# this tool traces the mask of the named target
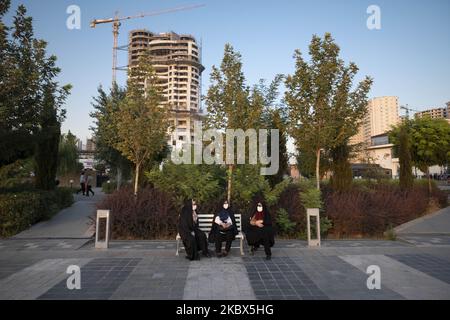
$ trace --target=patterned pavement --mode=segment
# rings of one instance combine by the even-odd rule
[[[0,299],[94,299],[98,300],[115,299],[196,300],[286,300],[387,299],[391,300],[408,299],[450,299],[450,246],[430,240],[428,247],[402,241],[353,240],[351,241],[324,241],[322,248],[308,249],[304,241],[278,240],[274,248],[272,260],[266,261],[261,250],[254,255],[240,256],[238,249],[233,249],[230,256],[219,259],[214,257],[192,262],[185,259],[183,254],[175,257],[175,241],[113,241],[109,250],[96,250],[88,239],[22,239],[0,241]],[[81,290],[68,290],[66,283],[68,278],[67,267],[75,264],[81,268]],[[366,272],[369,265],[379,265],[381,272],[381,289],[368,290],[366,282],[369,276]]]

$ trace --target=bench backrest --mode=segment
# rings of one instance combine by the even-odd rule
[[[214,214],[200,214],[198,215],[199,227],[201,231],[209,233],[211,229],[214,216]],[[241,214],[235,214],[236,225],[239,233],[242,229],[242,219]]]

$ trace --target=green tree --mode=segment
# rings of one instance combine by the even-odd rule
[[[161,107],[162,97],[161,92],[157,84],[158,78],[154,70],[149,56],[143,55],[137,66],[130,69],[126,96],[113,116],[114,125],[117,129],[117,135],[118,139],[114,146],[135,165],[134,189],[135,195],[137,195],[140,173],[143,166],[157,156],[159,156],[161,151],[165,149],[169,125],[167,108]]]
[[[14,162],[18,159],[22,159],[34,156],[36,181],[36,188],[47,190],[54,188],[56,175],[60,126],[65,117],[65,112],[62,107],[70,90],[70,85],[61,87],[56,80],[60,71],[56,64],[56,59],[54,55],[48,57],[46,52],[47,42],[35,38],[32,23],[32,18],[28,16],[25,6],[19,5],[15,15],[12,28],[6,27],[1,20],[0,25],[0,54],[2,58],[0,65],[0,133],[0,164],[6,164]],[[0,19],[6,13],[9,8],[10,1],[2,1],[0,8]]]
[[[223,189],[224,183],[223,179],[224,173],[222,169],[218,166],[187,164],[175,164],[166,160],[163,164],[162,170],[156,167],[146,173],[148,180],[156,187],[161,190],[172,193],[177,199],[177,205],[182,206],[184,199],[195,199],[201,203],[205,203],[222,196],[221,192]]]
[[[408,127],[411,150],[411,158],[414,165],[427,174],[429,185],[429,192],[431,193],[432,189],[431,180],[429,172],[429,167],[436,165],[446,165],[450,158],[450,124],[444,119],[431,119],[427,117],[411,120],[410,122],[409,129]],[[392,130],[390,137],[395,145],[399,146],[400,142],[398,138],[399,133],[402,129],[400,125]]]
[[[410,123],[408,120],[392,130],[390,134],[390,139],[394,144],[394,153],[399,159],[399,185],[402,190],[409,190],[412,188],[414,181],[412,170],[411,143],[411,138],[409,133],[409,129]]]
[[[295,140],[296,147],[300,150],[313,150],[315,157],[315,166],[316,188],[320,189],[320,171],[321,153],[348,142],[349,137],[355,134],[357,129],[356,125],[363,116],[367,103],[367,94],[373,81],[367,77],[357,85],[355,89],[351,91],[354,77],[357,73],[358,67],[352,62],[347,67],[339,56],[340,49],[330,34],[326,33],[323,39],[314,35],[309,48],[310,62],[305,62],[300,50],[296,50],[294,57],[296,61],[295,74],[287,76],[285,83],[286,87],[285,100],[288,107],[290,120],[289,129],[291,135]]]
[[[225,44],[224,55],[220,68],[213,66],[210,78],[211,84],[208,90],[206,97],[207,110],[208,114],[205,120],[206,127],[224,130],[229,129],[241,129],[256,128],[260,122],[263,109],[262,99],[255,88],[252,92],[253,99],[250,101],[250,88],[246,85],[242,67],[241,55],[229,44]],[[229,164],[228,167],[227,199],[231,201],[233,171],[234,165]]]
[[[70,131],[66,134],[62,134],[60,138],[58,154],[58,166],[57,173],[59,176],[63,176],[74,173],[80,171],[80,164],[78,161],[77,138]]]
[[[126,96],[126,89],[119,87],[115,82],[108,93],[100,86],[98,89],[98,95],[94,99],[92,105],[95,111],[91,112],[90,115],[94,120],[95,126],[91,128],[96,140],[96,158],[110,167],[111,171],[116,174],[116,179],[117,189],[119,189],[122,183],[122,178],[130,174],[132,163],[119,151],[115,147],[119,140],[118,131],[114,117],[115,113],[119,110],[119,106],[124,100]]]

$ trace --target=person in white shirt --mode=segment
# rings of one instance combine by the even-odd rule
[[[80,187],[81,187],[76,193],[82,192],[83,195],[85,195],[86,191],[86,180],[85,171],[82,171],[80,177]]]
[[[94,191],[92,189],[92,181],[93,179],[91,175],[87,175],[86,182],[86,196],[89,197],[89,193],[91,192],[93,196],[95,195]]]
[[[235,238],[238,232],[235,219],[234,214],[230,208],[228,201],[224,201],[222,207],[216,215],[214,216],[213,223],[209,237],[209,242],[215,243],[216,254],[218,258],[227,256],[229,253],[231,248],[232,242]],[[222,244],[224,241],[226,242],[224,251],[222,251]]]

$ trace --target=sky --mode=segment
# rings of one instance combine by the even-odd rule
[[[36,37],[48,41],[48,53],[58,56],[58,65],[62,70],[59,79],[61,84],[72,84],[73,88],[66,105],[67,118],[63,125],[63,132],[71,131],[84,142],[92,134],[89,128],[93,124],[89,114],[93,109],[91,103],[99,85],[109,89],[111,83],[112,50],[113,40],[111,24],[100,25],[93,29],[89,27],[90,20],[113,17],[117,10],[121,17],[192,4],[205,4],[201,8],[122,22],[119,38],[119,45],[126,45],[129,31],[133,29],[144,28],[157,33],[170,31],[194,35],[202,44],[202,54],[204,67],[202,94],[206,93],[209,83],[209,74],[213,65],[219,65],[223,56],[224,44],[229,43],[242,54],[243,70],[249,85],[255,84],[261,79],[272,80],[276,74],[290,74],[294,72],[294,50],[299,49],[306,54],[313,33],[321,36],[326,32],[330,32],[341,49],[341,57],[347,62],[355,62],[360,68],[357,81],[368,75],[375,80],[369,98],[380,96],[399,96],[400,105],[408,104],[411,109],[422,110],[432,107],[444,107],[450,96],[450,0],[388,0],[239,0],[94,0],[12,0],[11,9],[5,20],[9,24],[18,5],[24,4],[33,18]],[[366,22],[371,14],[366,12],[369,5],[378,5],[381,15],[381,30],[369,30]],[[70,15],[66,9],[71,5],[78,5],[81,13],[81,29],[67,29],[66,22]],[[120,50],[118,66],[127,65],[127,53]],[[124,86],[126,79],[125,72],[118,71],[118,83]]]

